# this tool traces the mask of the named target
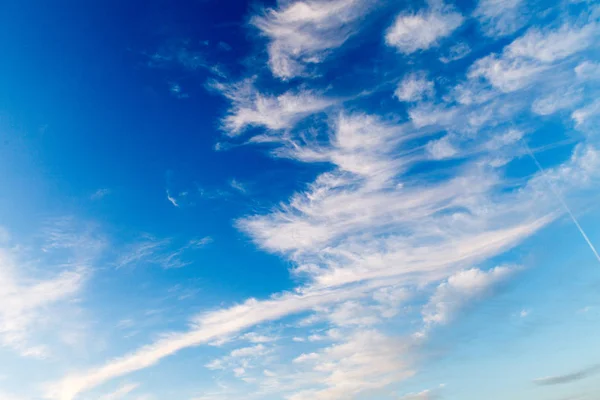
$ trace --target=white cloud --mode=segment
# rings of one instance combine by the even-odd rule
[[[482,30],[487,36],[498,37],[509,35],[514,33],[523,26],[527,19],[525,12],[524,4],[523,0],[480,0],[474,12],[474,16],[479,20]]]
[[[400,397],[399,399],[402,400],[432,400],[434,399],[434,395],[431,390],[427,389],[420,392],[414,393],[409,393]]]
[[[257,390],[235,393],[224,387],[226,398],[262,398],[287,396],[290,400],[354,398],[411,376],[415,366],[408,362],[423,342],[414,343],[414,336],[396,337],[383,333],[385,321],[402,313],[407,298],[434,291],[422,309],[423,333],[434,325],[449,323],[472,302],[489,295],[497,284],[509,278],[516,269],[503,266],[484,271],[480,264],[513,248],[560,216],[554,196],[548,193],[547,178],[567,197],[584,188],[597,187],[599,154],[591,145],[578,145],[569,161],[547,169],[544,180],[539,172],[515,182],[504,177],[502,169],[489,167],[497,157],[509,160],[522,154],[514,149],[526,132],[514,123],[514,116],[531,111],[531,98],[503,94],[547,83],[538,75],[566,56],[564,50],[550,51],[536,45],[543,55],[532,56],[528,52],[533,34],[499,54],[475,62],[464,88],[472,90],[459,101],[433,98],[415,105],[409,110],[410,122],[398,122],[400,117],[360,113],[358,100],[350,110],[330,112],[327,126],[292,128],[310,115],[328,110],[334,103],[305,84],[280,95],[259,93],[254,80],[212,85],[231,101],[232,107],[222,124],[229,134],[235,135],[253,127],[270,131],[250,137],[250,141],[271,141],[274,156],[327,166],[326,171],[275,207],[240,218],[236,223],[259,247],[285,258],[302,284],[288,292],[276,293],[264,299],[252,299],[194,316],[187,330],[160,335],[160,339],[96,367],[72,372],[48,386],[47,398],[69,400],[108,381],[154,365],[184,349],[206,344],[247,341],[253,344],[227,351],[206,365],[256,386]],[[311,32],[334,32],[338,25],[330,20],[339,12],[344,19],[347,6],[359,2],[339,1],[331,2],[285,2],[253,20],[269,39],[272,72],[285,79],[307,73],[306,64],[320,62],[330,49],[347,40],[347,34],[336,37],[333,46],[309,45],[311,34],[295,37],[299,26]],[[433,9],[412,15],[401,14],[386,35],[401,52],[410,53],[433,47],[462,24],[463,17],[450,9]],[[444,170],[426,169],[416,177],[411,169],[433,157],[438,158],[461,156],[461,164]],[[289,341],[270,342],[265,334],[243,333],[250,329],[272,333],[273,324]],[[284,343],[298,345],[302,350],[277,352]],[[541,93],[553,93],[559,86],[536,88]],[[430,140],[446,130],[442,141]],[[134,250],[129,262],[141,260]],[[414,393],[424,399],[431,392]]]
[[[197,316],[190,330],[168,335],[123,357],[108,361],[105,365],[71,374],[50,386],[47,395],[51,399],[71,400],[78,394],[117,377],[151,366],[183,349],[227,337],[254,326],[304,312],[323,312],[327,321],[349,327],[358,326],[363,331],[390,313],[388,309],[374,307],[368,301],[376,291],[393,287],[424,287],[442,281],[430,303],[423,311],[425,319],[431,323],[448,321],[460,307],[486,293],[486,288],[508,276],[512,269],[501,267],[485,272],[475,269],[457,272],[466,265],[473,265],[506,251],[538,231],[556,217],[555,201],[534,177],[519,191],[502,191],[502,179],[473,161],[456,171],[454,176],[440,182],[414,180],[402,175],[406,168],[424,157],[400,151],[405,141],[420,136],[408,127],[358,113],[353,115],[341,115],[333,121],[328,144],[298,143],[293,154],[298,159],[308,162],[330,160],[335,168],[318,176],[313,184],[291,197],[289,201],[263,215],[255,215],[240,220],[240,225],[261,248],[286,254],[306,276],[307,285],[299,287],[293,292],[276,294],[265,300],[250,299],[241,304]],[[405,377],[407,372],[392,360],[361,364],[355,368],[334,357],[320,369],[326,389],[313,391],[299,390],[296,398],[324,398],[351,395]],[[590,151],[579,149],[572,159],[558,169],[548,169],[545,174],[558,186],[566,190],[595,182],[584,178],[598,170]],[[404,373],[390,377],[382,371],[391,366]],[[394,308],[400,303],[393,298],[404,296],[401,289],[398,295],[386,300]],[[258,369],[236,365],[244,370],[243,379]],[[335,374],[326,368],[335,364],[341,373]],[[364,319],[361,314],[366,308],[373,312]],[[456,299],[453,304],[444,303],[445,299]],[[363,160],[359,165],[348,160]],[[327,357],[327,352],[315,352]],[[378,371],[364,370],[368,366]]]
[[[131,383],[129,384],[124,384],[119,387],[114,391],[110,393],[104,395],[99,398],[99,400],[117,400],[125,398],[132,392],[140,386],[136,383]]]
[[[235,190],[241,193],[246,194],[247,192],[247,186],[235,179],[231,179],[229,183],[230,186]]]
[[[183,91],[183,89],[179,83],[174,82],[170,82],[169,85],[169,90],[172,95],[177,98],[182,99],[187,98],[190,96],[188,94]]]
[[[251,23],[259,29],[263,35],[270,40],[267,49],[269,56],[269,66],[274,76],[285,80],[306,74],[306,64],[316,64],[322,62],[328,55],[330,51],[340,46],[352,36],[358,28],[358,23],[368,12],[372,3],[366,0],[307,0],[303,1],[288,2],[280,1],[277,8],[265,10],[251,19]]]
[[[255,332],[250,332],[241,336],[241,339],[246,340],[252,343],[267,343],[277,341],[279,338],[275,336],[271,336],[259,334]]]
[[[599,30],[597,24],[591,23],[586,25],[579,27],[566,24],[556,30],[541,30],[534,28],[527,31],[526,34],[512,42],[505,50],[506,54],[512,57],[521,57],[533,59],[546,63],[550,63],[561,60],[586,49],[595,43]]]
[[[334,104],[334,100],[325,98],[311,91],[288,92],[278,95],[263,94],[256,90],[252,81],[248,79],[234,84],[228,85],[220,83],[213,83],[212,87],[231,101],[231,107],[227,115],[223,120],[223,128],[229,135],[238,135],[248,128],[253,127],[261,127],[274,131],[290,129],[298,122],[309,115],[320,112]]]
[[[428,96],[433,96],[435,92],[434,87],[434,83],[426,78],[425,74],[421,73],[413,73],[404,77],[404,78],[398,85],[394,93],[395,97],[402,101],[411,102],[419,101]]]
[[[450,158],[458,154],[458,150],[452,145],[451,141],[451,137],[447,135],[440,139],[429,142],[426,147],[428,153],[432,159],[438,160]]]
[[[502,54],[492,54],[478,60],[471,67],[468,74],[468,78],[485,78],[494,88],[506,93],[512,92],[530,87],[541,79],[557,79],[561,76],[555,70],[557,62],[572,56],[586,49],[592,45],[598,30],[597,24],[591,23],[577,27],[566,24],[554,30],[542,30],[535,28],[531,28],[523,35],[504,48]],[[554,76],[549,75],[549,71],[554,71]],[[541,74],[547,70],[548,74]]]
[[[588,61],[585,61],[576,66],[574,70],[578,78],[586,80],[600,80],[600,63],[596,63]]]
[[[0,248],[0,331],[0,346],[8,347],[25,357],[47,357],[54,351],[38,339],[44,335],[47,340],[51,333],[59,336],[64,335],[62,322],[63,312],[75,313],[75,309],[69,308],[69,303],[79,295],[90,273],[91,263],[103,247],[102,240],[93,236],[90,232],[81,231],[74,227],[70,219],[59,219],[49,223],[43,231],[45,236],[42,246],[36,245],[13,244],[10,238]],[[56,265],[56,257],[70,261]]]
[[[524,137],[524,132],[520,130],[512,128],[514,129],[509,129],[501,134],[497,134],[492,137],[489,141],[485,143],[485,147],[491,151],[498,150],[505,146],[509,146],[514,144],[520,141]]]
[[[230,353],[231,357],[248,357],[255,356],[263,354],[266,350],[265,346],[262,344],[258,344],[254,346],[241,348],[234,350]]]
[[[440,61],[446,64],[463,58],[468,55],[471,51],[470,46],[466,43],[462,42],[456,44],[449,48],[446,54],[439,58]]]
[[[16,350],[24,356],[42,357],[46,355],[46,349],[42,346],[32,346],[28,345],[28,339],[32,334],[31,330],[48,311],[46,310],[55,304],[70,299],[79,292],[83,284],[86,272],[82,269],[60,273],[57,277],[27,285],[20,283],[18,278],[14,276],[15,270],[14,262],[8,254],[0,254],[1,271],[3,283],[0,297],[2,304],[0,308],[0,343],[4,346],[10,347]]]
[[[597,116],[600,115],[600,100],[597,100],[581,108],[574,111],[571,115],[571,118],[575,121],[577,129],[585,129],[590,125],[590,121],[594,121],[597,120]]]
[[[424,323],[428,327],[435,324],[447,324],[461,308],[472,299],[485,295],[489,289],[500,282],[504,281],[514,273],[515,267],[501,267],[496,267],[488,271],[483,271],[475,268],[458,272],[439,285],[430,300],[423,308],[422,314]]]
[[[114,262],[115,268],[133,268],[150,264],[158,265],[165,269],[178,268],[184,267],[190,264],[190,261],[185,261],[184,257],[188,252],[202,248],[211,243],[213,239],[208,236],[189,240],[183,245],[174,246],[173,240],[169,238],[160,239],[146,234],[143,238],[136,242],[131,243],[120,250],[120,255]]]
[[[304,353],[294,359],[293,362],[296,363],[302,363],[304,362],[317,360],[319,358],[319,354],[315,353],[311,353],[307,354]]]
[[[454,119],[457,110],[454,108],[446,108],[446,107],[429,103],[421,103],[410,109],[408,112],[410,118],[415,127],[420,128],[433,125],[444,125],[449,123]]]
[[[386,43],[390,46],[394,47],[400,52],[406,54],[410,54],[420,50],[426,50],[437,45],[441,39],[447,37],[463,23],[464,19],[462,15],[450,9],[432,9],[414,14],[400,14],[386,32],[385,37]]]
[[[400,341],[386,336],[375,330],[361,330],[353,333],[345,340],[340,343],[325,348],[315,355],[305,355],[301,363],[307,365],[316,376],[310,381],[311,387],[325,387],[321,389],[310,388],[298,391],[290,396],[289,400],[307,400],[311,399],[322,400],[349,399],[354,398],[357,394],[381,388],[391,383],[411,376],[413,372],[404,360],[405,345]]]
[[[567,92],[562,91],[547,95],[547,96],[536,99],[532,105],[532,111],[539,115],[550,115],[562,110],[566,110],[571,109],[579,103],[582,99],[582,92],[567,91]]]
[[[483,77],[489,81],[491,85],[503,92],[512,92],[524,88],[533,83],[535,79],[546,67],[530,61],[524,60],[519,58],[515,59],[508,57],[499,57],[493,54],[478,60],[474,63],[469,72],[469,78]]]
[[[174,196],[172,196],[170,192],[167,189],[166,194],[167,200],[175,207],[179,208],[180,206],[177,200]]]

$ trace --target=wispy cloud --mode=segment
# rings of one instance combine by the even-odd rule
[[[180,207],[180,206],[176,198],[167,190],[166,193],[167,200],[175,207]]]
[[[538,80],[542,72],[548,70],[551,64],[564,59],[580,52],[589,47],[597,34],[598,28],[595,23],[591,23],[579,26],[574,26],[567,23],[557,29],[542,31],[536,28],[532,28],[523,35],[504,48],[501,55],[492,54],[477,61],[472,67],[469,73],[469,77],[484,77],[496,88],[504,92],[512,92],[532,84]]]
[[[527,21],[527,11],[525,1],[521,0],[480,0],[474,12],[474,16],[479,20],[482,30],[486,36],[499,37],[512,34],[522,27]]]
[[[272,155],[311,165],[325,166],[312,181],[272,208],[237,218],[236,225],[261,249],[279,255],[291,264],[291,273],[300,282],[294,289],[193,315],[188,329],[164,334],[158,339],[101,365],[73,372],[48,386],[47,398],[69,400],[106,382],[153,365],[185,348],[217,344],[223,352],[206,365],[256,389],[251,393],[226,387],[220,393],[226,398],[267,398],[266,394],[294,399],[351,399],[413,376],[420,367],[410,361],[427,343],[430,329],[442,329],[470,310],[470,305],[495,293],[493,289],[517,275],[518,267],[502,265],[489,268],[493,258],[509,252],[565,214],[548,188],[548,180],[567,198],[598,186],[600,157],[594,142],[583,139],[562,162],[515,178],[507,176],[505,165],[524,156],[522,143],[532,135],[539,117],[562,109],[576,120],[587,118],[576,103],[559,104],[547,98],[568,88],[577,94],[584,73],[572,70],[591,43],[587,38],[594,26],[566,24],[551,30],[531,28],[495,54],[484,54],[456,79],[427,80],[428,72],[405,76],[399,86],[383,85],[388,101],[394,89],[406,114],[380,112],[378,106],[362,112],[359,96],[348,105],[326,96],[307,79],[300,85],[278,82],[282,86],[265,88],[253,76],[236,82],[214,82],[209,86],[223,95],[231,104],[221,126],[232,138],[245,132],[249,143],[270,141]],[[284,2],[250,20],[267,38],[271,72],[284,80],[310,75],[307,65],[320,63],[334,48],[342,45],[356,31],[355,22],[366,16],[365,2],[342,0],[331,2]],[[438,47],[462,25],[465,18],[455,9],[432,2],[427,10],[400,13],[379,39],[406,56]],[[185,265],[183,254],[190,245],[172,247],[171,241],[148,238],[131,247],[120,262],[125,266],[148,262],[169,265]],[[476,14],[491,37],[514,32],[519,23],[506,14],[520,8],[519,2],[508,3],[505,11],[492,1],[480,2]],[[393,333],[388,324],[401,314],[407,301],[413,302],[412,320],[419,321],[406,332]],[[272,342],[256,332],[276,325],[281,331]],[[422,391],[407,398],[429,399],[435,391]],[[550,377],[537,383],[560,383],[565,377]],[[316,114],[327,116],[314,125],[309,117]],[[532,123],[520,126],[525,114]],[[583,374],[566,375],[568,381]],[[550,71],[556,79],[546,79]]]
[[[190,96],[186,93],[185,93],[182,87],[179,83],[174,82],[170,82],[169,85],[169,90],[172,95],[177,98],[180,99],[188,98]]]
[[[43,230],[45,238],[34,245],[22,243],[14,243],[14,239],[8,239],[0,246],[0,278],[2,285],[0,292],[0,345],[11,348],[23,356],[32,357],[45,357],[51,355],[52,349],[42,343],[37,342],[42,333],[46,333],[47,327],[53,327],[54,334],[61,335],[60,321],[62,313],[69,309],[67,303],[79,295],[91,272],[92,264],[103,247],[102,239],[85,230],[80,230],[70,218],[49,221]],[[56,263],[55,257],[71,262]],[[28,264],[27,269],[21,267]]]
[[[212,238],[208,237],[193,239],[182,245],[174,245],[173,240],[169,238],[163,239],[159,239],[151,236],[147,236],[136,242],[128,245],[120,251],[121,255],[116,259],[115,264],[116,268],[131,268],[151,264],[158,265],[165,269],[180,268],[189,265],[191,261],[184,261],[185,254],[190,251],[201,248],[212,242]]]
[[[229,183],[230,186],[235,190],[243,194],[246,194],[248,190],[246,186],[246,185],[235,179],[231,179]]]
[[[447,324],[460,308],[469,303],[472,299],[483,296],[495,285],[505,280],[513,273],[515,268],[506,267],[497,267],[488,271],[482,271],[478,269],[472,269],[459,272],[449,277],[447,281],[440,284],[427,304],[423,307],[422,314],[426,329],[437,324]]]
[[[423,73],[413,73],[404,77],[402,81],[399,84],[394,94],[401,101],[413,102],[422,100],[425,97],[434,95],[435,91],[433,82],[427,79],[426,75]]]
[[[276,131],[292,128],[295,123],[312,114],[322,111],[336,102],[332,99],[328,99],[312,91],[303,91],[293,92],[289,91],[279,95],[275,95],[262,93],[256,89],[252,79],[247,79],[236,83],[228,84],[213,82],[211,87],[231,101],[231,109],[223,120],[223,128],[229,135],[238,135],[248,128],[253,127],[261,127]]]
[[[148,55],[148,67],[162,68],[175,65],[188,70],[196,70],[200,68],[209,68],[204,52],[199,49],[195,49],[189,39],[174,39],[167,42],[158,50]]]
[[[132,392],[140,386],[136,383],[131,383],[129,384],[124,384],[112,392],[104,395],[99,398],[99,400],[116,400],[120,399],[125,398]]]
[[[464,17],[459,13],[447,7],[440,8],[439,7],[413,14],[400,14],[396,19],[392,26],[387,30],[385,37],[386,43],[390,46],[395,47],[400,53],[410,54],[420,50],[425,50],[438,45],[440,40],[447,37],[463,23]]]
[[[443,55],[439,58],[441,62],[445,63],[445,64],[462,59],[472,51],[470,47],[467,43],[461,42],[449,48],[445,55]]]
[[[90,197],[91,200],[97,200],[101,199],[105,197],[111,193],[111,190],[107,188],[103,188],[96,190]]]
[[[409,393],[405,395],[399,397],[400,400],[432,400],[436,398],[436,397],[432,391],[428,389],[427,389],[420,392],[414,393]]]
[[[546,377],[535,379],[533,382],[539,385],[557,385],[569,383],[584,379],[596,374],[600,372],[600,366],[596,365],[575,372],[566,374]]]
[[[372,2],[367,0],[309,0],[298,2],[289,2],[279,1],[278,7],[265,10],[253,17],[250,22],[259,29],[262,35],[269,39],[267,50],[269,57],[269,67],[274,75],[284,80],[306,74],[306,64],[318,64],[325,59],[330,51],[340,46],[354,34],[359,27],[358,23],[362,20],[372,6]]]

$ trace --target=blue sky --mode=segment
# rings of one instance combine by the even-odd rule
[[[144,400],[313,399],[440,400],[444,399],[593,400],[600,394],[600,261],[595,246],[600,246],[600,134],[600,7],[593,1],[480,0],[403,2],[368,0],[118,2],[16,1],[4,1],[0,15],[0,386],[0,400]]]

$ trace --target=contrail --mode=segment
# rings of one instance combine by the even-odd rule
[[[600,255],[579,223],[577,219],[565,201],[556,190],[554,186],[547,176],[543,168],[526,142],[522,138],[522,141],[529,155],[532,159],[536,165],[554,195],[559,201],[565,210],[568,214],[575,225],[593,253],[598,261],[600,263]]]

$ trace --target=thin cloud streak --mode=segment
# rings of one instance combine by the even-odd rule
[[[584,230],[566,202],[558,192],[555,188],[553,184],[547,178],[544,170],[534,153],[532,152],[527,143],[523,141],[523,143],[529,155],[536,165],[541,174],[547,182],[549,188],[560,203],[578,230],[599,263],[600,265],[600,255]]]

